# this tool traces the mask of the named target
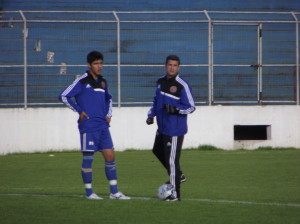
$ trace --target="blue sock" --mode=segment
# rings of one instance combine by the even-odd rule
[[[92,165],[94,157],[93,155],[83,155],[82,166],[81,173],[82,177],[86,192],[86,196],[90,196],[93,192],[92,187]]]
[[[110,186],[110,191],[113,195],[114,194],[118,192],[117,179],[117,175],[116,162],[114,161],[110,161],[112,162],[105,161],[105,170],[106,176],[109,182]]]

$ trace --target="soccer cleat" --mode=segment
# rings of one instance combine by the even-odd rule
[[[182,183],[186,181],[187,180],[184,174],[182,173],[180,177],[180,182]]]
[[[116,199],[123,200],[127,200],[131,199],[131,198],[125,195],[121,192],[118,192],[114,194],[111,193],[110,195],[110,199]]]
[[[168,196],[165,200],[166,201],[178,201],[180,200],[173,195]]]
[[[180,183],[182,183],[186,182],[187,179],[184,174],[181,174],[180,179]],[[167,181],[166,184],[170,184],[170,181]]]
[[[94,193],[93,192],[90,196],[86,196],[87,199],[94,200],[102,200],[103,198]]]

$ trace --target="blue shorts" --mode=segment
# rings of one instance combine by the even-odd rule
[[[94,132],[88,133],[81,133],[80,135],[81,147],[81,151],[84,152],[95,152],[104,150],[109,149],[114,149],[114,148],[110,132],[108,128],[106,129]]]

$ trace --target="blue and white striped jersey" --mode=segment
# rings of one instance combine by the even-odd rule
[[[106,121],[106,117],[112,117],[112,97],[108,90],[108,86],[106,81],[103,76],[99,75],[97,81],[87,72],[77,79],[58,96],[59,100],[65,104],[71,109],[80,114],[80,113],[84,112],[88,115],[89,119],[84,118],[80,124],[78,120],[78,128],[81,133],[92,132],[97,131],[109,126]],[[74,102],[72,98],[75,98],[75,102]]]
[[[148,113],[148,117],[156,117],[158,128],[159,133],[169,136],[182,136],[186,134],[188,130],[187,123],[187,115],[195,111],[195,107],[194,100],[192,95],[191,88],[188,83],[184,80],[178,75],[168,80],[166,76],[161,77],[157,82],[156,94],[154,98],[153,104],[151,108]],[[167,104],[179,108],[179,114],[170,114],[166,111],[165,106]]]

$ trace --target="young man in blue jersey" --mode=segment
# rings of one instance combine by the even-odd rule
[[[152,106],[148,113],[148,117],[146,123],[149,125],[154,123],[154,117],[156,117],[158,127],[153,148],[153,152],[166,169],[170,178],[168,182],[174,186],[175,190],[173,194],[166,199],[168,201],[176,201],[180,200],[180,184],[186,180],[180,168],[180,157],[184,136],[187,132],[187,115],[195,111],[195,107],[194,100],[192,95],[191,88],[188,83],[179,76],[180,62],[180,58],[175,55],[169,55],[166,59],[165,65],[166,75],[158,79],[157,83],[156,92]]]
[[[110,199],[129,199],[131,198],[118,191],[116,165],[113,144],[109,129],[112,113],[112,97],[109,92],[107,83],[101,74],[102,74],[103,64],[103,56],[100,52],[92,51],[87,56],[87,61],[89,69],[86,73],[77,79],[59,95],[59,100],[65,104],[71,109],[79,114],[78,125],[80,135],[82,158],[82,162],[81,173],[86,192],[86,198],[99,200],[104,199],[93,192],[92,183],[92,165],[94,158],[94,153],[100,151],[104,157],[105,163],[105,173],[110,185]],[[71,99],[74,98],[75,102]]]

